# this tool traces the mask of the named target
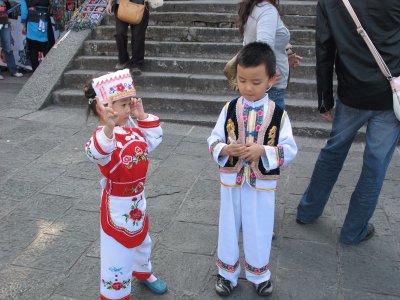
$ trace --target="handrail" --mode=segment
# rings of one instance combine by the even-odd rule
[[[7,11],[8,15],[9,14],[11,13],[19,7],[22,5],[20,4],[16,4],[13,6],[8,10]]]

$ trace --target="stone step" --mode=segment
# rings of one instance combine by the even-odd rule
[[[164,1],[164,5],[151,12],[169,12],[171,11],[184,13],[191,12],[207,12],[230,13],[237,13],[239,7],[238,3],[241,1],[218,1],[220,2],[212,1]],[[315,16],[315,12],[317,1],[290,1],[282,0],[278,2],[280,3],[279,8],[281,15],[292,15]]]
[[[216,74],[220,75],[223,74],[223,69],[226,63],[226,59],[210,59],[184,58],[156,57],[146,57],[144,66],[142,69],[146,72],[159,72],[182,73],[199,74],[203,73],[208,74]],[[114,71],[114,68],[118,61],[117,56],[79,56],[74,61],[73,68],[84,70],[92,70],[94,69],[106,72],[110,72]],[[295,78],[302,78],[315,79],[315,64],[311,63],[304,63],[304,62],[296,68],[291,70],[291,76]]]
[[[240,50],[243,44],[239,43],[233,43],[183,42],[146,41],[145,53],[145,57],[149,56],[168,57],[181,57],[222,59],[228,60]],[[83,50],[83,54],[92,56],[96,55],[107,56],[117,56],[118,54],[115,41],[111,40],[88,40],[84,42]],[[303,46],[297,46],[295,43],[295,51],[300,55],[306,58],[306,61],[315,61],[315,57],[313,55],[315,52],[313,45]],[[130,49],[130,42],[128,42],[128,49]]]
[[[143,72],[141,76],[136,76],[134,80],[139,91],[156,91],[162,93],[181,93],[210,94],[214,95],[231,93],[225,75],[207,74],[174,73],[152,72]],[[289,98],[312,99],[316,99],[316,84],[315,80],[309,79],[301,79],[292,77],[286,93]],[[74,69],[64,73],[64,78],[63,82],[65,86],[73,88],[81,88],[85,82],[89,81],[93,78],[104,74],[104,71],[94,70],[80,70]]]
[[[196,42],[235,43],[242,43],[242,38],[240,37],[238,29],[234,28],[217,28],[201,27],[179,26],[148,26],[146,34],[146,41],[161,41],[168,42],[166,41],[181,42]],[[291,44],[314,44],[315,36],[315,29],[293,29],[291,32]],[[110,25],[103,25],[96,28],[93,32],[92,40],[110,40],[115,41],[115,27]]]
[[[237,94],[215,95],[176,93],[163,93],[142,91],[138,93],[138,97],[142,97],[147,111],[168,112],[176,112],[180,113],[191,112],[199,114],[211,114],[217,116],[226,102],[238,96]],[[291,119],[298,121],[319,121],[321,118],[316,110],[317,102],[314,101],[286,98],[286,109]],[[59,89],[53,95],[53,102],[58,105],[67,106],[87,106],[82,89]]]
[[[149,25],[167,26],[194,26],[214,27],[218,28],[223,27],[234,28],[238,28],[238,13],[225,13],[214,16],[214,12],[210,14],[203,15],[205,14],[195,12],[191,12],[183,14],[180,12],[152,12],[149,22]],[[316,16],[292,15],[283,15],[282,20],[287,27],[291,29],[304,27],[309,28],[315,28],[316,20]],[[115,24],[115,20],[109,20],[107,24]]]
[[[207,27],[218,27],[231,28],[236,27],[237,19],[237,13],[233,13],[206,12],[207,11],[199,12],[193,12],[189,11],[185,12],[164,12],[160,13],[155,11],[150,13],[149,24],[154,25],[162,25],[169,26],[167,25],[182,26]],[[115,25],[115,16],[108,16],[103,22],[104,24],[109,25]]]
[[[222,43],[218,44],[214,43],[177,42],[150,41],[146,41],[145,53],[145,57],[149,56],[170,57],[182,57],[203,58],[205,57],[215,59],[229,59],[240,50],[242,46],[238,43]],[[115,43],[115,41],[97,40],[88,40],[84,42],[83,53],[85,55],[102,55],[117,56],[118,54]],[[128,49],[130,49],[130,42],[128,42]]]

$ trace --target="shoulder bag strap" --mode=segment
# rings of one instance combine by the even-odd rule
[[[360,34],[366,43],[369,49],[377,63],[381,71],[388,80],[391,81],[392,77],[391,73],[383,59],[365,31],[361,24],[350,3],[348,0],[342,0],[353,20],[356,25],[358,34]]]

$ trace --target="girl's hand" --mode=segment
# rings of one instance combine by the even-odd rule
[[[141,98],[131,98],[130,109],[131,107],[131,113],[135,118],[139,120],[143,120],[147,118],[149,116],[144,111],[142,100]]]
[[[100,100],[99,100],[97,96],[96,97],[96,105],[97,111],[99,115],[100,121],[100,125],[104,125],[104,131],[107,137],[111,139],[113,136],[113,130],[118,119],[118,114],[117,112],[113,110],[111,101],[109,102],[107,107],[106,108]]]
[[[261,156],[265,155],[265,150],[263,146],[258,144],[250,143],[249,143],[245,145],[246,149],[245,152],[240,158],[247,162],[249,162],[258,161]]]

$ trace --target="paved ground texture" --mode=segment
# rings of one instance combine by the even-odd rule
[[[84,109],[53,107],[16,117],[25,110],[12,106],[12,102],[2,90],[0,107],[0,299],[52,299],[57,300],[98,299],[99,281],[99,174],[96,166],[87,160],[84,154],[84,145],[95,127],[95,119],[86,120]],[[338,235],[347,207],[350,195],[360,172],[364,143],[356,143],[352,148],[324,215],[313,225],[301,226],[295,223],[295,208],[308,182],[320,148],[324,144],[323,140],[296,137],[300,152],[295,161],[284,169],[277,194],[275,231],[278,237],[273,243],[271,262],[275,290],[270,299],[381,299],[393,300],[400,298],[400,210],[399,197],[400,149],[397,148],[386,178],[377,209],[372,220],[378,232],[372,239],[357,246],[343,246],[338,243]],[[207,150],[206,140],[211,128],[162,123],[165,133],[163,144],[152,154],[147,190],[153,245],[154,272],[168,282],[170,290],[165,296],[154,296],[135,281],[132,299],[219,299],[214,290],[219,200],[218,171]],[[238,287],[229,299],[258,299],[254,287],[241,277]]]

